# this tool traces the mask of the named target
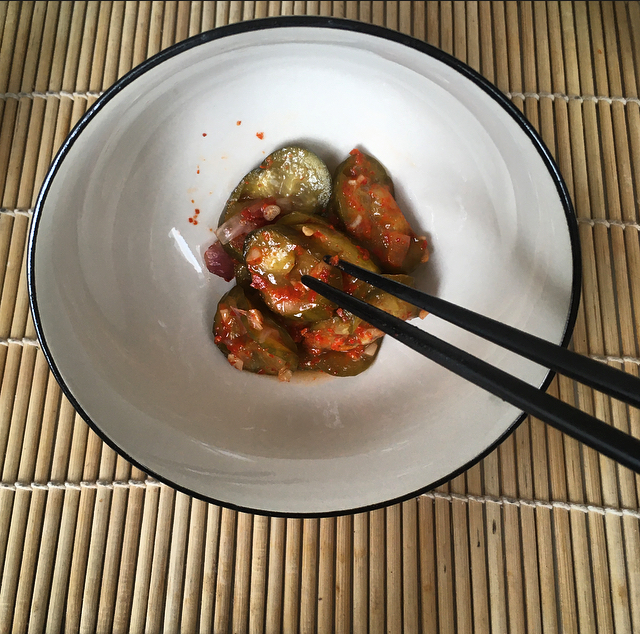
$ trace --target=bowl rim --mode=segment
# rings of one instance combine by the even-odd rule
[[[77,412],[101,440],[132,464],[159,482],[197,499],[236,511],[272,517],[313,518],[336,517],[380,509],[412,499],[432,490],[466,471],[484,458],[501,444],[526,418],[527,414],[522,412],[495,441],[472,459],[438,480],[399,497],[373,504],[335,511],[302,513],[298,512],[289,513],[246,507],[217,499],[188,489],[147,468],[109,438],[84,410],[65,382],[48,347],[41,321],[35,284],[35,254],[39,223],[49,190],[61,164],[72,146],[87,125],[113,97],[143,74],[182,52],[220,38],[267,29],[302,27],[323,28],[351,31],[388,40],[411,48],[429,56],[455,70],[486,93],[515,121],[537,150],[554,183],[565,214],[569,236],[572,259],[572,282],[570,302],[561,343],[565,348],[570,341],[577,317],[581,294],[582,271],[578,224],[568,189],[553,156],[534,127],[501,90],[465,63],[436,47],[416,38],[388,28],[364,22],[341,18],[302,15],[298,16],[278,16],[244,21],[217,27],[174,44],[152,56],[125,74],[104,92],[79,120],[71,130],[55,156],[44,179],[34,208],[27,248],[27,277],[29,301],[35,328],[40,347],[58,384]],[[541,391],[548,388],[556,373],[550,370],[540,386]]]

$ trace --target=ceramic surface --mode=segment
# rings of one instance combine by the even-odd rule
[[[273,150],[292,143],[309,147],[334,168],[355,146],[379,158],[395,181],[398,200],[418,233],[429,236],[431,260],[416,273],[417,287],[557,343],[567,339],[576,300],[576,256],[571,216],[559,193],[563,188],[520,120],[463,72],[429,54],[378,33],[293,23],[285,27],[226,30],[224,37],[204,36],[149,64],[108,93],[74,133],[58,157],[39,200],[31,240],[30,290],[40,338],[57,376],[82,413],[110,443],[148,471],[177,486],[220,503],[259,511],[307,514],[340,512],[401,498],[445,478],[486,451],[513,426],[520,412],[386,337],[374,367],[357,377],[295,380],[288,384],[233,369],[213,343],[211,327],[218,299],[230,286],[204,269],[202,254],[210,243],[224,202],[241,177]],[[544,383],[548,371],[430,316],[417,325],[537,386]],[[199,208],[198,225],[189,222]]]

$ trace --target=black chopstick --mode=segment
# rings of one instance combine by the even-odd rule
[[[366,270],[340,259],[337,265],[341,270],[399,298],[423,309],[449,322],[533,361],[635,406],[640,408],[640,379],[634,376],[502,323],[405,285]]]
[[[310,288],[435,362],[524,411],[540,419],[633,470],[640,474],[640,440],[633,437],[555,398],[519,379],[381,310],[309,276],[302,276],[302,282]],[[387,279],[371,273],[340,260],[339,266],[346,272],[428,311],[420,291],[403,286],[403,295],[391,290]],[[475,333],[468,325],[466,320],[458,316],[456,324]],[[636,388],[630,393],[637,398],[640,387],[640,380],[630,377],[636,381]],[[589,385],[606,392],[595,380],[590,380]],[[520,331],[510,328],[510,341]],[[405,288],[411,291],[412,300],[404,292]],[[501,336],[489,338],[498,344]],[[438,314],[443,317],[441,306],[437,306]],[[505,346],[515,352],[514,346]],[[541,365],[549,366],[544,360]]]

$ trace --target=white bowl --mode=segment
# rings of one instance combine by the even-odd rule
[[[432,259],[417,274],[418,287],[554,342],[567,343],[578,303],[580,270],[576,226],[568,195],[553,161],[530,125],[497,90],[463,64],[423,43],[392,31],[360,23],[320,18],[276,18],[221,27],[176,45],[143,63],[109,89],[76,126],[56,158],[38,199],[30,241],[29,289],[38,335],[55,376],[80,413],[109,444],[149,473],[188,493],[232,507],[277,514],[332,514],[377,506],[411,496],[456,474],[488,452],[522,419],[520,411],[449,373],[388,337],[373,367],[357,377],[295,380],[289,384],[232,369],[213,342],[211,328],[217,300],[231,286],[204,270],[202,254],[211,241],[224,202],[241,177],[275,149],[292,143],[309,147],[333,168],[356,146],[372,154],[386,166],[396,185],[398,200],[419,234],[428,235]],[[537,386],[548,384],[548,371],[430,316],[418,325]],[[198,226],[188,221],[198,207]]]

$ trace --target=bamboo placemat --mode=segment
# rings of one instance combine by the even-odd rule
[[[572,195],[579,220],[584,270],[583,295],[572,345],[577,350],[637,375],[640,358],[640,252],[638,210],[640,179],[640,3],[631,2],[0,2],[0,572],[0,632],[393,632],[628,633],[640,631],[640,478],[539,422],[531,419],[477,466],[433,492],[385,510],[334,519],[271,519],[229,511],[188,497],[150,479],[103,444],[75,413],[53,378],[37,343],[29,311],[25,273],[25,245],[34,201],[52,157],[74,123],[110,84],[145,58],[183,38],[231,22],[278,14],[328,14],[385,25],[425,40],[467,62],[504,91],[538,129],[557,160]],[[640,437],[640,413],[562,378],[552,384],[551,392]]]

